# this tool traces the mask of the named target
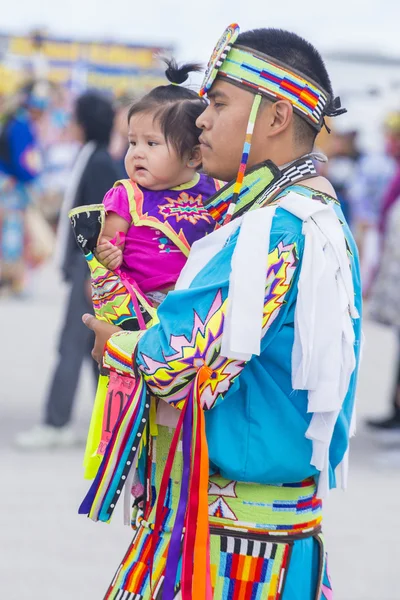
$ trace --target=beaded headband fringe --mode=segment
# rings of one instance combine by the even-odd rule
[[[239,196],[241,190],[249,156],[254,128],[255,123],[261,101],[261,95],[257,94],[254,99],[247,127],[246,135],[242,155],[241,162],[234,187],[232,199],[227,211],[224,223],[225,224],[229,223],[232,218]]]

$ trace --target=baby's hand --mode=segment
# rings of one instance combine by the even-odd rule
[[[95,252],[95,256],[103,266],[110,270],[114,270],[118,268],[122,263],[123,259],[123,255],[122,251],[118,246],[114,246],[111,242],[104,238],[101,238],[96,248]]]

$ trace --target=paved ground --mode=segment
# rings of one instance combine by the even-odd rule
[[[122,517],[117,515],[111,526],[93,523],[77,514],[77,506],[87,487],[81,476],[82,450],[75,450],[30,454],[18,453],[12,446],[14,434],[38,421],[49,375],[54,361],[63,291],[51,269],[46,268],[36,277],[34,297],[30,302],[12,302],[0,299],[0,323],[2,388],[0,394],[1,497],[0,528],[0,600],[100,600],[118,562],[130,538],[130,530],[122,526]],[[400,450],[390,461],[370,440],[363,429],[362,422],[365,415],[383,413],[389,394],[395,351],[395,340],[390,332],[368,324],[365,329],[367,338],[359,394],[359,429],[351,449],[350,485],[347,493],[334,492],[326,504],[325,532],[330,552],[330,562],[335,591],[335,600],[400,600],[398,573],[400,559],[399,543],[400,521]],[[83,378],[75,419],[77,425],[83,433],[88,423],[92,395],[89,375],[86,371]]]

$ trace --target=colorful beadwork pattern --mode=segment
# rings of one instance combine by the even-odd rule
[[[299,484],[279,486],[264,486],[242,482],[228,481],[218,475],[211,475],[209,485],[209,522],[212,530],[219,529],[223,530],[234,526],[239,528],[248,535],[263,531],[269,531],[275,536],[285,537],[294,533],[303,533],[316,528],[321,524],[322,503],[315,495],[315,483],[313,479],[308,479]]]
[[[214,598],[219,600],[250,599],[280,600],[290,556],[290,544],[286,542],[267,542],[226,535],[210,535],[211,564],[211,579]],[[162,600],[163,596],[164,575],[170,537],[169,532],[163,535],[157,548],[152,577],[153,596],[151,595],[148,562],[151,549],[152,530],[140,526],[106,594],[104,600]],[[175,598],[181,598],[179,581],[175,587]]]
[[[167,204],[161,205],[158,212],[166,219],[173,216],[178,224],[181,220],[185,220],[195,226],[201,219],[209,223],[211,222],[210,216],[208,212],[204,207],[202,197],[201,195],[194,197],[186,192],[182,192],[177,200],[166,196]]]
[[[292,104],[295,111],[319,131],[322,127],[324,110],[330,99],[329,94],[314,82],[275,59],[251,49],[239,46],[234,46],[240,31],[238,26],[234,24],[229,26],[220,39],[211,57],[201,89],[200,95],[206,95],[218,75],[252,91],[256,94],[261,94],[273,100],[286,99]]]
[[[268,486],[231,481],[214,474],[209,481],[208,494],[210,521],[210,572],[213,596],[217,600],[256,599],[281,600],[287,571],[289,567],[291,547],[296,536],[307,532],[311,537],[321,521],[321,503],[315,496],[316,486],[312,478],[294,485]],[[183,462],[181,447],[175,456],[169,480],[161,533],[155,551],[150,587],[150,575],[149,562],[152,550],[152,542],[156,509],[156,496],[159,491],[173,433],[170,429],[164,426],[158,426],[157,435],[149,439],[146,490],[146,501],[143,515],[136,520],[137,531],[106,595],[105,600],[164,600],[165,588],[165,576],[173,522],[179,501]],[[213,506],[217,498],[223,499],[235,510],[233,518],[216,515]],[[182,566],[179,556],[179,566],[172,598],[179,597]]]
[[[238,25],[234,23],[228,26],[217,43],[212,54],[207,67],[203,83],[200,92],[200,96],[204,96],[209,90],[214,82],[219,70],[231,48],[239,35],[240,29]]]
[[[107,341],[103,357],[104,366],[109,369],[123,375],[134,377],[132,357],[138,340],[143,333],[143,331],[131,332],[122,331],[116,333]],[[118,342],[118,341],[122,337],[126,338],[123,350]]]
[[[243,212],[269,204],[281,192],[289,186],[316,175],[316,170],[311,157],[304,157],[289,166],[281,171],[271,162],[267,161],[248,170],[245,175],[236,203],[234,199],[234,191],[235,183],[226,184],[219,193],[209,199],[205,206],[218,225],[222,225],[228,212],[228,208],[234,204],[233,218],[240,216]]]
[[[229,53],[219,71],[218,75],[243,86],[252,89],[254,93],[260,93],[274,100],[284,99],[289,101],[293,106],[294,110],[308,121],[317,130],[321,129],[323,122],[323,112],[329,100],[329,94],[310,80],[288,68],[277,60],[251,50],[235,46]]]
[[[290,545],[286,543],[276,543],[248,539],[226,535],[211,536],[211,577],[213,582],[214,596],[217,600],[250,599],[265,598],[265,600],[279,600],[283,584],[290,551]]]
[[[150,306],[147,300],[136,287],[134,282],[129,283],[128,278],[120,273],[115,271],[111,271],[102,266],[92,254],[85,256],[92,274],[91,280],[93,308],[97,318],[121,327],[132,330],[140,329],[136,316],[139,312],[143,317],[145,322],[150,326],[150,322],[155,316],[156,312],[154,308]]]
[[[235,213],[245,208],[265,191],[267,185],[268,186],[280,176],[280,170],[267,160],[266,162],[247,170],[244,178],[243,183],[236,206]],[[219,192],[205,203],[205,207],[217,223],[221,226],[226,215],[228,208],[232,201],[233,194],[234,182],[230,182],[223,187]]]

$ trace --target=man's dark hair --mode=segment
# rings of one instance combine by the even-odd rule
[[[196,64],[187,64],[179,67],[174,60],[165,60],[167,65],[166,76],[171,83],[169,85],[159,86],[155,88],[141,99],[133,104],[128,113],[128,124],[132,116],[141,113],[151,113],[155,121],[157,121],[168,145],[170,143],[181,158],[188,156],[199,142],[199,137],[202,131],[196,125],[196,120],[207,107],[207,102],[199,97],[196,92],[180,85],[187,80],[189,73],[202,70],[201,66]]]
[[[110,139],[113,126],[115,113],[112,102],[104,95],[95,91],[88,91],[83,94],[77,99],[75,107],[75,115],[77,123],[81,126],[84,132],[85,142],[93,141],[98,144],[108,146]]]
[[[285,30],[270,28],[264,28],[247,31],[239,35],[236,44],[250,48],[276,59],[313,80],[318,84],[333,98],[333,93],[330,78],[321,55],[312,44],[296,34]],[[294,119],[296,140],[302,143],[313,144],[318,132],[308,123],[295,112]]]

